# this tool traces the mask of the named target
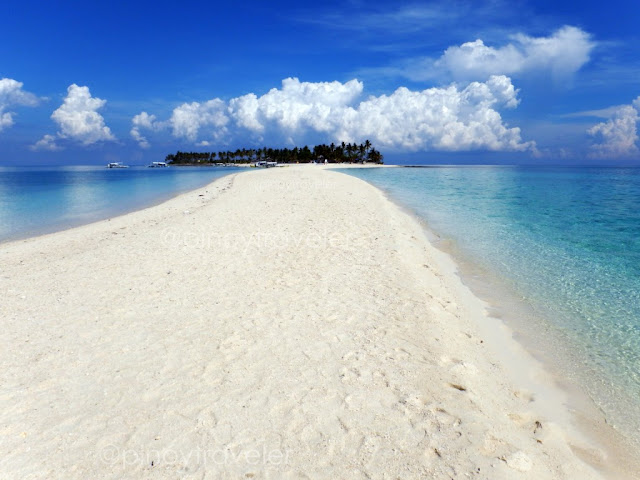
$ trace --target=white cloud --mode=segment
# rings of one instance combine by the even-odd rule
[[[24,83],[8,78],[2,78],[0,81],[0,131],[13,125],[15,113],[6,111],[9,108],[20,105],[25,106],[33,106],[37,105],[38,101],[37,97],[31,93],[22,89]]]
[[[200,147],[249,140],[256,144],[264,142],[298,144],[316,141],[331,142],[361,142],[368,138],[379,148],[401,151],[440,150],[454,151],[482,149],[486,150],[535,151],[535,143],[521,140],[519,127],[510,128],[504,122],[498,110],[505,108],[515,108],[518,104],[517,91],[507,76],[492,76],[485,82],[474,82],[463,88],[455,86],[414,91],[402,87],[389,95],[373,96],[359,102],[364,86],[360,81],[308,83],[292,78],[283,80],[281,89],[274,88],[262,96],[250,94],[232,99],[227,103],[217,98],[204,103],[193,102],[176,107],[168,123],[157,122],[152,116],[136,117],[140,127],[153,128],[158,125],[170,126],[174,136],[187,139]]]
[[[547,37],[533,37],[522,34],[512,35],[510,43],[496,47],[487,45],[480,39],[447,48],[439,59],[420,58],[407,61],[400,67],[386,68],[387,73],[395,73],[416,81],[420,81],[435,78],[446,78],[465,81],[486,79],[491,75],[501,75],[516,76],[538,72],[550,73],[556,81],[567,79],[589,61],[591,52],[596,45],[587,32],[573,26],[564,26]]]
[[[68,138],[80,142],[84,145],[89,145],[101,141],[116,140],[109,128],[104,124],[104,119],[97,111],[106,104],[106,100],[92,97],[88,87],[71,84],[67,90],[68,94],[63,103],[58,109],[54,111],[51,117],[59,126],[60,130],[57,135],[62,138]]]
[[[173,131],[173,135],[177,137],[182,137],[192,141],[196,139],[200,129],[204,127],[210,127],[210,132],[215,138],[220,137],[226,132],[225,126],[229,121],[226,111],[226,105],[221,99],[214,99],[203,103],[194,102],[190,103],[186,103],[174,109],[173,113],[169,121]]]
[[[606,122],[602,122],[590,128],[587,133],[596,139],[596,143],[591,145],[590,157],[595,158],[611,159],[628,157],[639,154],[639,150],[636,144],[638,140],[637,123],[640,118],[639,114],[640,104],[640,96],[632,102],[632,105],[621,106],[617,108]]]
[[[153,131],[156,131],[162,128],[162,125],[156,121],[155,115],[150,115],[144,111],[133,117],[132,122],[133,126],[130,132],[131,136],[137,141],[140,147],[149,149],[150,145],[146,138],[140,132],[141,129],[145,129]]]
[[[61,148],[54,141],[61,139],[69,139],[85,145],[90,145],[100,141],[112,141],[116,140],[110,129],[104,124],[104,119],[97,111],[106,104],[106,100],[92,97],[88,87],[73,84],[68,87],[66,96],[61,106],[52,113],[51,117],[58,125],[60,129],[55,136],[48,134],[31,147],[36,150],[55,150]]]
[[[338,128],[345,110],[362,93],[363,84],[355,79],[343,84],[337,81],[315,83],[301,82],[296,78],[289,78],[282,81],[282,89],[275,88],[259,98],[251,94],[231,100],[229,104],[229,112],[238,125],[254,132],[261,133],[270,128],[283,132],[290,136],[309,130],[320,132],[332,132]]]
[[[430,150],[462,151],[467,150],[503,150],[514,151],[535,150],[535,143],[521,141],[520,129],[505,126],[496,108],[501,106],[513,109],[518,103],[516,92],[509,78],[502,76],[494,76],[484,83],[474,82],[461,90],[454,86],[446,88],[433,88],[418,92],[402,87],[389,96],[372,97],[348,112],[337,135],[339,139],[347,141],[360,141],[367,138],[380,147],[409,151]]]
[[[57,151],[63,148],[55,143],[56,137],[52,135],[46,134],[43,138],[35,143],[35,144],[30,146],[31,149],[35,151],[45,150],[48,151]]]
[[[1,113],[0,116],[0,131],[1,131],[5,128],[9,127],[13,125],[13,120],[12,113]]]

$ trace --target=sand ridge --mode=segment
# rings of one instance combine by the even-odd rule
[[[0,473],[3,478],[311,478],[532,478],[600,478],[593,464],[606,462],[602,451],[540,415],[535,396],[512,383],[486,345],[474,321],[480,307],[467,301],[458,277],[442,266],[442,254],[429,244],[420,226],[366,182],[321,168],[291,167],[236,174],[147,210],[52,235],[0,245],[1,328],[0,333]],[[590,466],[575,455],[576,450],[593,460]]]

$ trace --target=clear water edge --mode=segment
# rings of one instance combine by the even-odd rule
[[[594,400],[580,385],[576,379],[569,379],[566,373],[566,365],[573,363],[566,359],[575,348],[569,345],[570,340],[554,330],[554,326],[538,315],[528,304],[491,272],[483,268],[461,250],[454,239],[445,237],[436,232],[426,219],[422,218],[410,207],[396,200],[387,190],[380,188],[387,198],[420,224],[431,244],[450,258],[455,265],[456,272],[462,284],[469,288],[472,293],[485,304],[487,317],[503,323],[508,329],[509,335],[536,361],[541,365],[554,381],[554,386],[563,392],[570,394],[566,398],[569,402],[566,406],[573,412],[581,411],[590,416],[585,422],[584,428],[591,435],[597,423],[606,423],[605,413],[598,408]],[[551,350],[544,344],[547,337],[555,342],[566,342],[565,348]],[[530,328],[533,324],[537,326],[544,325],[543,330]],[[521,321],[521,319],[535,320],[532,322]],[[594,414],[599,415],[597,419],[591,418]],[[484,330],[493,328],[489,324]],[[601,429],[595,428],[601,434]]]
[[[110,169],[94,166],[77,166],[73,167],[0,167],[0,244],[57,232],[118,216],[157,205],[179,195],[205,186],[223,176],[240,171],[236,168],[185,168],[151,169],[144,167],[133,167],[126,169]],[[18,179],[7,178],[11,173],[24,176]]]
[[[466,250],[450,232],[446,232],[416,207],[414,202],[398,194],[398,189],[382,180],[374,181],[362,170],[341,170],[367,181],[383,191],[389,199],[416,218],[425,229],[434,246],[452,257],[459,270],[459,276],[475,295],[489,305],[491,315],[503,321],[513,333],[513,338],[533,356],[556,381],[557,387],[568,393],[568,407],[575,415],[588,435],[598,439],[604,434],[610,444],[618,445],[623,453],[631,445],[637,458],[640,449],[640,404],[637,385],[631,382],[631,386],[618,384],[600,368],[589,361],[585,362],[585,354],[591,347],[589,343],[553,320],[558,313],[522,293],[522,289],[514,288],[514,282],[505,277],[498,269],[479,262],[477,256]],[[616,434],[606,435],[610,426],[625,439],[620,439]],[[483,167],[470,167],[476,170]]]
[[[436,238],[431,244],[451,257],[457,267],[459,279],[487,306],[487,315],[506,326],[509,338],[517,343],[537,363],[535,370],[542,369],[543,378],[526,378],[531,366],[525,357],[521,363],[511,352],[503,355],[502,362],[510,371],[512,380],[534,392],[538,408],[543,407],[541,411],[549,419],[569,429],[572,434],[585,439],[584,446],[596,446],[605,453],[584,450],[580,444],[571,445],[574,453],[597,470],[602,470],[606,478],[634,478],[640,470],[640,445],[637,427],[633,424],[624,424],[625,408],[631,404],[631,409],[637,412],[637,398],[633,393],[616,388],[611,390],[610,383],[593,386],[592,380],[602,378],[602,374],[584,364],[580,351],[584,346],[576,343],[571,337],[538,312],[499,278],[480,267],[457,248],[454,242],[439,238],[434,234]],[[601,401],[613,394],[615,399],[609,401],[612,408],[603,407]],[[495,325],[487,324],[483,328],[489,337],[492,333],[487,330],[496,329]],[[428,224],[423,224],[424,228],[432,233]],[[502,345],[494,340],[493,347]],[[558,406],[565,412],[553,410]],[[581,368],[576,371],[576,364],[581,364]]]

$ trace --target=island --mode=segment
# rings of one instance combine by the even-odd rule
[[[320,145],[289,148],[271,148],[265,147],[256,149],[250,148],[237,149],[233,151],[205,152],[184,152],[180,151],[166,156],[165,162],[174,165],[199,165],[232,164],[247,164],[265,161],[276,162],[282,164],[309,163],[366,163],[383,164],[383,156],[380,151],[374,148],[369,140],[361,144],[340,142],[340,144]]]

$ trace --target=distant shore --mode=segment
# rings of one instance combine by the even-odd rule
[[[312,167],[339,168],[380,168],[399,167],[399,165],[389,164],[359,163],[332,163],[324,164],[311,162],[304,164],[298,164],[294,163],[286,164],[279,164],[278,167],[303,167],[307,166]],[[225,167],[252,168],[256,167],[255,161],[254,163],[222,164],[215,163],[211,164],[193,163],[171,164],[171,167],[181,168],[184,167],[199,167],[203,168],[220,167]]]
[[[431,245],[420,225],[367,183],[331,170],[335,165],[252,170],[223,177],[212,184],[153,207],[105,221],[31,239],[1,244],[0,286],[6,294],[0,306],[2,383],[0,410],[3,439],[2,473],[9,478],[165,478],[188,475],[242,478],[465,478],[615,478],[626,473],[603,444],[580,433],[559,398],[540,398],[509,376],[487,333],[488,323],[500,331],[499,321],[487,317],[485,306],[462,284],[449,257]],[[527,376],[538,367],[507,337],[508,347]],[[546,412],[549,405],[560,410],[550,417]]]

